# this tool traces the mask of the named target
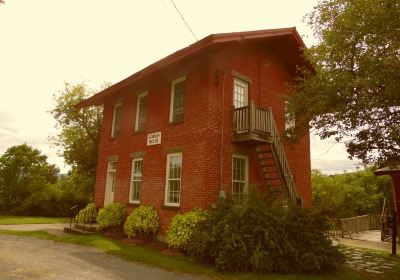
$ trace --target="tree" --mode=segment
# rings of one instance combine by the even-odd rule
[[[344,141],[350,158],[360,158],[365,164],[370,162],[400,164],[400,2],[396,0],[322,0],[306,18],[320,42],[305,52],[314,70],[303,69],[302,75],[291,89],[294,92],[290,110],[298,117],[297,133],[301,133],[310,124],[321,138],[333,137],[338,141]]]
[[[92,95],[96,91],[89,89],[85,83],[79,83],[75,85],[64,83],[64,89],[55,94],[55,106],[50,112],[57,122],[56,128],[60,131],[52,140],[60,148],[59,152],[64,158],[66,163],[72,167],[72,171],[69,175],[73,177],[67,179],[80,193],[77,198],[82,202],[82,197],[86,197],[86,203],[92,199],[95,180],[98,154],[98,149],[100,136],[102,115],[102,107],[90,107],[79,110],[75,108],[76,104]],[[104,84],[103,89],[109,85]]]
[[[380,213],[383,206],[383,198],[389,199],[389,206],[392,199],[392,191],[391,178],[387,176],[379,177],[375,177],[371,169],[367,168],[366,170],[336,175],[323,175],[320,171],[316,170],[312,171],[313,206],[332,218],[345,218],[359,215]]]
[[[30,199],[33,193],[37,193],[45,189],[50,184],[57,182],[57,175],[59,171],[55,165],[47,163],[47,157],[38,150],[24,144],[9,148],[0,158],[0,211],[17,214],[25,214],[30,211],[32,207],[36,207],[39,201]]]
[[[60,148],[60,152],[67,164],[79,169],[79,171],[90,176],[95,176],[97,161],[102,115],[102,107],[91,107],[78,110],[73,106],[92,95],[94,91],[90,90],[85,83],[80,83],[73,85],[65,82],[64,89],[55,95],[55,106],[50,112],[57,122],[56,126],[60,132],[53,139],[54,143]]]

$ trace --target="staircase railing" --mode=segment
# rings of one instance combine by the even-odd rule
[[[280,135],[278,130],[272,113],[272,109],[270,107],[266,109],[261,109],[265,111],[266,127],[266,132],[270,134],[273,138],[273,141],[271,145],[273,154],[278,167],[278,171],[280,174],[285,186],[287,194],[291,203],[297,205],[303,203],[299,195],[298,195],[294,180],[284,149],[283,145],[280,139]]]

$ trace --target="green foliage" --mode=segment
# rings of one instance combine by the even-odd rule
[[[90,90],[85,83],[80,83],[73,85],[66,82],[64,90],[58,92],[55,96],[55,106],[50,112],[57,122],[60,133],[53,139],[55,144],[61,149],[62,155],[67,163],[72,166],[77,168],[82,172],[88,174],[95,174],[97,163],[98,147],[100,134],[102,115],[102,107],[91,107],[78,110],[74,106],[81,101],[89,97],[98,91]]]
[[[89,97],[97,91],[89,89],[85,83],[79,83],[74,85],[65,82],[64,89],[55,94],[55,104],[50,113],[56,120],[59,133],[52,139],[55,145],[60,148],[60,155],[63,156],[66,163],[72,166],[71,178],[67,179],[73,188],[77,191],[75,197],[79,205],[85,205],[92,199],[95,179],[102,115],[102,107],[91,107],[78,110],[74,106],[81,101]]]
[[[57,173],[60,171],[54,165],[47,163],[47,157],[38,150],[24,144],[11,147],[0,157],[0,212],[22,215],[54,215],[52,209],[60,196],[58,188],[54,188],[53,184],[57,181]]]
[[[89,203],[84,209],[80,210],[76,217],[75,216],[75,221],[78,223],[95,223],[96,221],[97,215],[97,211],[96,207],[94,203]]]
[[[102,231],[106,229],[117,228],[122,228],[123,225],[126,217],[126,206],[120,203],[113,203],[99,210],[98,215],[96,220],[97,222],[97,230]]]
[[[309,121],[318,135],[323,138],[334,137],[338,141],[344,141],[349,155],[360,159],[365,163],[383,163],[400,164],[400,58],[399,54],[400,46],[400,5],[398,0],[321,0],[315,7],[313,12],[308,15],[306,19],[320,42],[307,51],[307,57],[316,71],[304,70],[303,74],[293,89],[292,111],[299,117],[298,128],[308,128]]]
[[[140,206],[132,211],[126,221],[124,225],[124,232],[129,238],[133,237],[138,234],[139,235],[151,235],[156,233],[159,227],[159,217],[154,207]]]
[[[388,205],[391,205],[392,197],[392,187],[391,178],[386,176],[375,177],[371,169],[365,169],[367,170],[335,175],[323,175],[319,170],[312,170],[312,188],[313,206],[331,218],[345,218],[359,215],[380,213],[384,198],[388,199]]]
[[[197,224],[205,218],[205,212],[199,209],[194,209],[193,211],[187,212],[183,214],[179,214],[174,217],[171,222],[168,229],[167,234],[168,245],[177,249],[184,251],[186,250],[193,231]]]
[[[229,272],[238,271],[267,272],[291,273],[298,272],[319,272],[331,270],[343,261],[343,257],[336,248],[331,246],[331,242],[325,238],[326,223],[322,216],[300,208],[284,208],[280,206],[269,206],[263,201],[251,198],[247,203],[240,205],[233,205],[224,201],[220,201],[215,209],[210,209],[207,213],[206,217],[197,224],[188,243],[187,250],[191,256],[214,264],[218,270]]]

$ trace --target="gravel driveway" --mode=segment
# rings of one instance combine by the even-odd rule
[[[117,257],[108,255],[94,248],[63,243],[47,240],[35,238],[0,234],[0,280],[29,279],[50,279],[55,280],[78,279],[90,280],[129,279],[138,279],[142,280],[153,279],[206,279],[199,276],[193,276],[185,274],[178,274],[161,269],[123,260]]]

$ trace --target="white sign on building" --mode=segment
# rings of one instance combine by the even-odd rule
[[[147,135],[147,146],[161,144],[161,132],[155,132],[157,133],[152,133]]]

